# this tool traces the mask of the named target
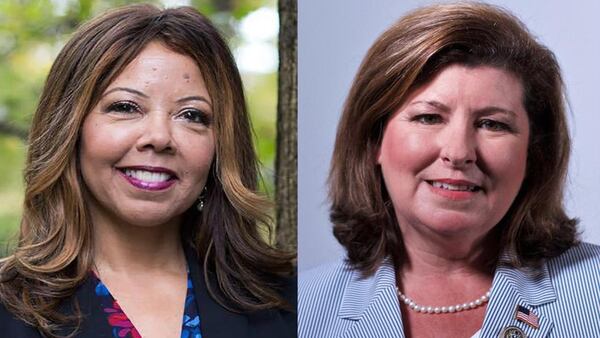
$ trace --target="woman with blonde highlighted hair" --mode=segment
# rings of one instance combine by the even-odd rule
[[[347,97],[339,123],[329,178],[330,216],[335,237],[346,251],[346,260],[300,274],[298,320],[299,337],[379,337],[600,337],[600,321],[596,318],[600,302],[600,247],[577,240],[577,221],[566,214],[562,201],[571,144],[566,119],[563,83],[558,63],[553,53],[537,41],[514,15],[494,5],[472,2],[428,6],[409,12],[379,36],[364,58]]]
[[[294,270],[289,256],[267,245],[258,226],[269,227],[268,202],[257,193],[257,165],[240,77],[228,47],[210,21],[190,7],[161,10],[151,5],[133,5],[112,10],[81,26],[58,55],[49,75],[31,126],[25,176],[25,201],[19,241],[13,254],[3,260],[0,269],[0,334],[7,337],[295,337],[295,284],[290,277]]]

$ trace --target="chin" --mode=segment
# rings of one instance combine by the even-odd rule
[[[425,225],[432,230],[438,233],[450,236],[455,235],[462,235],[468,233],[478,232],[487,233],[490,229],[487,223],[478,217],[473,217],[473,215],[467,215],[455,212],[445,212],[443,213],[431,214],[426,217],[421,219],[421,223]]]
[[[170,223],[174,220],[174,218],[154,217],[149,217],[147,216],[143,218],[141,217],[133,219],[129,222],[128,223],[134,226],[141,227],[157,227]]]
[[[158,207],[150,208],[145,207],[143,208],[131,208],[127,210],[118,210],[121,212],[115,216],[121,219],[126,223],[134,226],[145,227],[153,227],[171,223],[182,216],[183,212],[175,212],[172,210],[167,210]]]

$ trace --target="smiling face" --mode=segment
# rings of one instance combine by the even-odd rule
[[[398,221],[406,243],[416,236],[423,238],[459,238],[466,242],[483,238],[503,217],[516,197],[525,176],[529,131],[528,117],[523,104],[523,88],[520,80],[508,72],[496,68],[483,66],[471,67],[453,65],[444,69],[429,82],[414,91],[394,114],[386,125],[378,157],[387,190],[391,198]]]
[[[111,222],[147,226],[178,222],[182,214],[196,201],[206,182],[215,151],[211,100],[197,64],[189,57],[170,50],[160,43],[154,42],[146,46],[143,50],[106,89],[98,103],[87,116],[82,127],[80,154],[80,162],[82,175],[91,196],[87,202],[94,222],[102,218]]]

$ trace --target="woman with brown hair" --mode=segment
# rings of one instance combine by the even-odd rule
[[[268,224],[268,202],[257,193],[257,165],[240,77],[229,49],[210,21],[190,7],[161,10],[150,5],[133,5],[108,12],[83,25],[60,52],[50,72],[31,126],[25,175],[26,193],[19,241],[13,254],[3,260],[0,269],[0,329],[5,337],[295,337],[295,285],[289,277],[294,270],[289,257],[266,244],[258,226]]]
[[[349,93],[338,128],[329,181],[332,220],[336,238],[346,249],[347,259],[342,263],[321,267],[301,275],[299,294],[299,337],[600,337],[597,309],[600,305],[600,247],[577,241],[576,220],[568,217],[563,208],[563,192],[570,150],[561,71],[552,52],[535,40],[519,20],[501,8],[479,3],[460,3],[423,7],[403,17],[378,38],[363,61]]]

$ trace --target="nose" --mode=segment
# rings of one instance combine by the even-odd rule
[[[477,154],[477,144],[474,131],[469,127],[468,123],[457,122],[457,123],[447,125],[440,140],[440,158],[444,164],[455,169],[461,169],[476,162]]]
[[[154,114],[150,113],[146,117],[138,140],[136,146],[139,151],[152,150],[158,153],[169,153],[173,154],[176,153],[176,146],[173,137],[171,128],[172,128],[168,118],[158,113]]]

